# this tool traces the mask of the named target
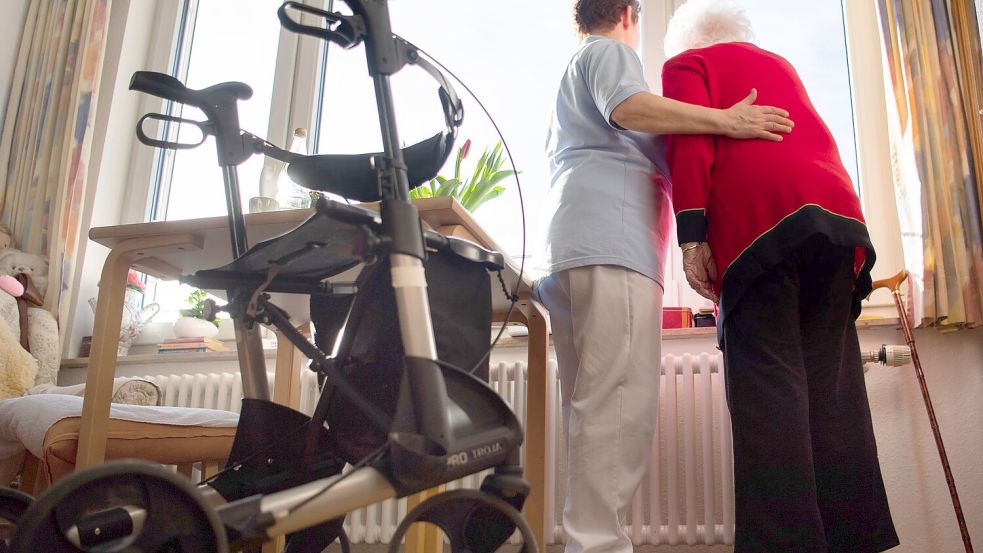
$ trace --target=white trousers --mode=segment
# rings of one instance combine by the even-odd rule
[[[661,332],[663,289],[658,283],[636,272],[618,266],[586,266],[552,274],[538,283],[535,294],[549,311],[560,378],[564,425],[567,439],[566,498],[563,514],[567,553],[630,553],[633,545],[624,531],[625,517],[633,496],[649,464],[658,408],[661,355]]]

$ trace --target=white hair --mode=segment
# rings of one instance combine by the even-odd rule
[[[677,9],[669,22],[664,43],[665,55],[670,58],[686,50],[705,47],[724,42],[750,42],[753,38],[753,33],[748,19],[743,8],[730,0],[688,0]]]

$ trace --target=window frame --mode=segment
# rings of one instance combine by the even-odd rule
[[[298,127],[311,128],[315,122],[319,82],[326,44],[316,38],[291,32],[280,27],[270,113],[265,138],[273,143],[286,148],[293,129]],[[127,187],[123,200],[121,223],[141,223],[166,219],[166,206],[160,205],[167,197],[175,151],[145,147],[137,142],[129,169],[130,182],[147,184]],[[146,68],[171,74],[176,70],[178,79],[185,80],[190,59],[190,50],[181,43],[194,31],[196,9],[201,0],[183,0],[172,2],[157,2],[155,21],[169,23],[158,26],[162,31],[152,35]],[[168,102],[145,93],[140,100],[140,113],[158,112],[168,114]],[[171,326],[171,322],[152,322],[141,343],[165,331],[153,327]],[[162,311],[165,318],[171,318],[183,305],[164,305]],[[303,0],[306,4],[321,8],[334,0]],[[302,13],[300,23],[314,25],[319,23],[316,18]],[[263,165],[283,165],[280,161],[267,157]],[[219,339],[232,339],[230,330],[219,335]],[[147,131],[152,133],[160,129],[152,127]],[[180,116],[180,110],[173,113]]]
[[[324,58],[324,43],[316,38],[291,32],[281,27],[279,37],[270,115],[264,139],[285,148],[294,128],[313,128],[316,117],[315,108],[322,62]],[[171,164],[166,161],[175,154],[172,150],[138,147],[130,166],[131,182],[147,183],[147,187],[128,187],[123,206],[123,223],[144,222],[154,220],[155,204],[159,196],[166,195]],[[147,66],[153,70],[170,73],[176,65],[182,73],[187,71],[189,53],[184,53],[183,59],[176,59],[182,31],[194,32],[194,17],[187,25],[182,21],[186,7],[192,14],[201,0],[182,0],[175,2],[158,2],[155,21],[170,23],[159,25],[164,31],[153,35]],[[167,102],[150,95],[143,95],[140,106],[141,112],[165,112]],[[306,4],[321,8],[334,0],[301,0]],[[316,25],[317,19],[308,14],[301,14],[300,23]],[[267,157],[264,164],[281,164]],[[158,184],[166,189],[159,191]]]
[[[843,2],[851,83],[862,202],[879,260],[874,270],[874,278],[884,278],[902,267],[900,231],[893,194],[882,63],[882,54],[876,8],[862,3]],[[297,127],[316,129],[321,66],[325,58],[324,44],[318,40],[281,29],[274,77],[273,100],[266,137],[271,141],[285,146],[292,130]],[[151,220],[156,190],[151,178],[173,152],[139,147],[130,166],[130,181],[149,185],[128,187],[124,200],[122,222],[140,222]],[[686,0],[642,0],[642,59],[651,90],[661,94],[661,67],[665,60],[661,42],[673,11]],[[181,16],[186,3],[193,9],[199,0],[188,0],[180,2],[157,2],[156,21],[172,23],[160,26],[164,31],[153,35],[148,67],[164,70],[173,66],[174,49],[182,31]],[[666,302],[678,302],[687,287],[681,268],[681,256],[676,247],[671,247],[666,274]],[[165,102],[145,94],[141,101],[141,111],[161,111]],[[868,304],[870,308],[893,307],[889,297]],[[309,4],[328,9],[334,0],[307,0]],[[267,158],[265,164],[281,163]]]

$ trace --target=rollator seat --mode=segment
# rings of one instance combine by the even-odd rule
[[[363,202],[378,201],[380,197],[378,176],[372,160],[382,153],[367,153],[350,155],[328,154],[305,156],[291,161],[286,170],[292,180],[308,189],[332,193],[353,200]],[[443,165],[455,138],[445,131],[436,134],[430,138],[402,149],[406,166],[410,190],[435,177]]]
[[[315,213],[299,226],[280,236],[258,243],[239,258],[221,267],[199,271],[181,278],[182,282],[203,289],[230,289],[260,285],[268,279],[271,264],[279,265],[278,273],[264,290],[271,292],[314,294],[328,294],[332,292],[330,284],[322,281],[357,266],[361,261],[353,252],[353,246],[359,239],[360,227],[371,233],[379,230],[381,223],[378,212],[365,208],[322,199],[316,205]],[[432,231],[425,231],[426,245],[430,248],[451,253],[466,260],[481,264],[490,270],[498,270],[504,267],[504,258],[501,253],[489,250],[463,239],[444,236]]]

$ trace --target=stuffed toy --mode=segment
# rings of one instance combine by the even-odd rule
[[[12,234],[6,226],[0,225],[0,298],[0,331],[5,336],[0,336],[0,359],[0,380],[8,381],[21,371],[16,368],[31,363],[23,355],[34,357],[35,376],[30,386],[56,382],[61,357],[58,326],[53,314],[41,307],[48,283],[48,261],[43,257],[16,249]],[[7,391],[0,391],[0,398],[21,387],[18,383]],[[11,336],[18,347],[8,347],[7,339]]]
[[[14,247],[13,239],[12,238],[12,234],[8,228],[0,223],[0,249],[4,249]]]
[[[0,379],[0,399],[6,399],[23,395],[28,389],[34,386],[38,370],[38,361],[21,345],[8,324],[0,323]],[[24,288],[18,280],[8,275],[1,275],[0,280],[0,290],[12,297],[20,297],[24,292]]]
[[[0,290],[6,292],[15,298],[23,295],[24,291],[24,286],[14,277],[7,275],[0,275]]]
[[[47,259],[39,255],[27,253],[17,249],[8,247],[0,250],[0,275],[16,276],[22,274],[28,275],[41,298],[44,298],[48,284],[48,263]]]

